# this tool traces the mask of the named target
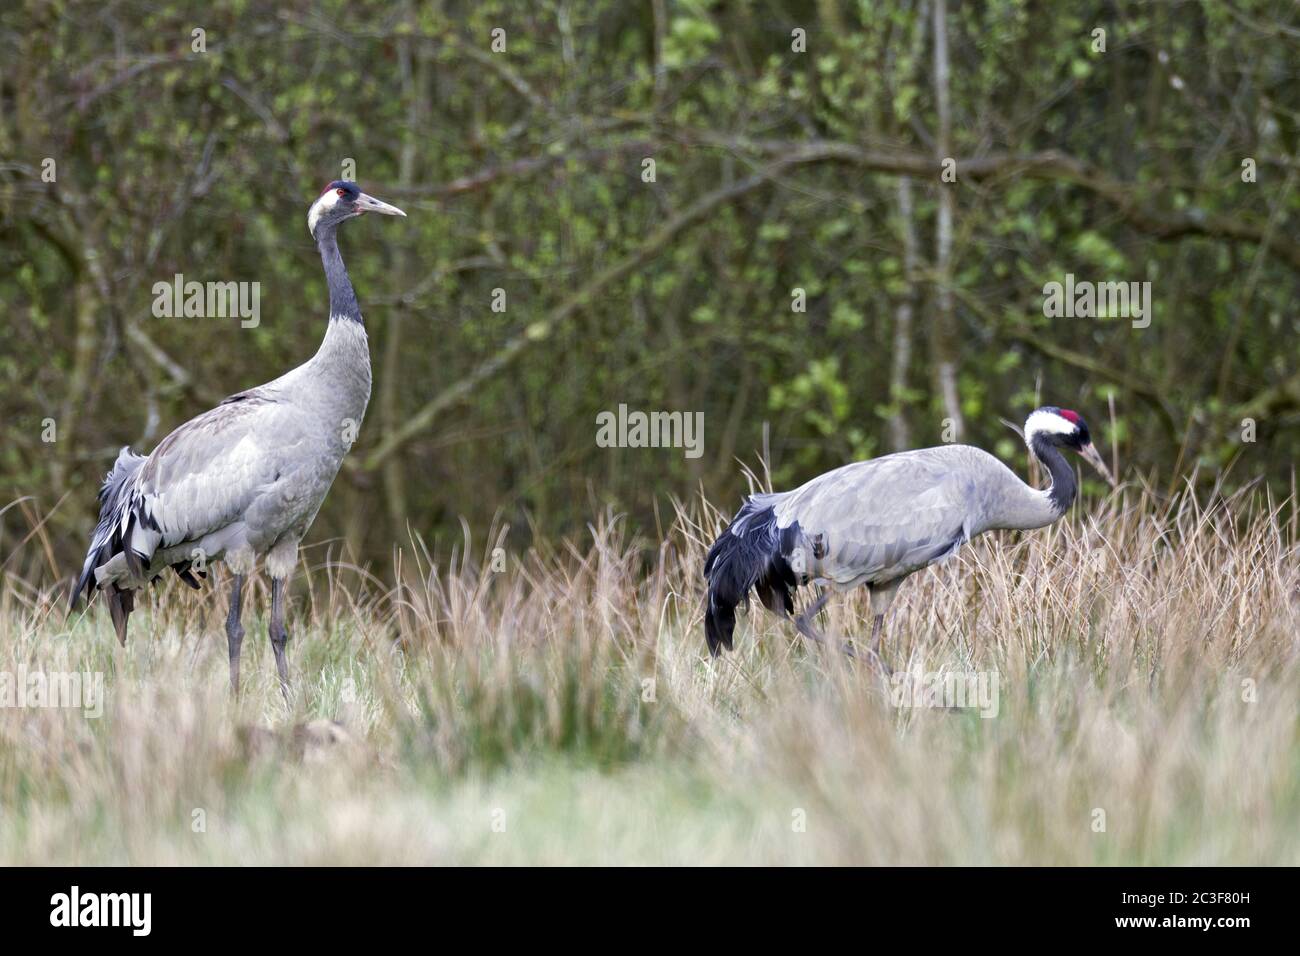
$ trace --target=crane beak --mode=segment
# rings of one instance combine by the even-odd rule
[[[360,213],[372,212],[387,215],[406,217],[403,211],[396,207],[381,201],[367,194],[360,193],[354,203],[354,208]]]
[[[1102,476],[1112,488],[1116,488],[1116,482],[1100,454],[1092,443],[1088,443],[1079,449],[1081,456],[1093,466]]]

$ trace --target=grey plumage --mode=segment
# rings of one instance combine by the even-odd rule
[[[405,215],[361,193],[351,183],[332,183],[313,206],[308,224],[319,247],[330,291],[330,318],[322,343],[313,358],[269,383],[236,394],[168,434],[146,458],[124,448],[100,490],[100,515],[81,575],[71,595],[73,607],[83,591],[88,598],[96,587],[110,591],[110,607],[119,639],[125,643],[127,618],[133,606],[133,593],[171,566],[190,584],[198,586],[191,569],[221,560],[228,565],[240,582],[262,558],[277,587],[271,632],[283,632],[279,583],[292,572],[300,542],[320,508],[365,413],[371,390],[370,360],[364,324],[334,236],[339,222],[366,211]],[[232,686],[238,687],[237,642],[231,637]],[[281,679],[288,679],[280,642],[276,649]],[[237,613],[228,633],[238,625]]]
[[[971,446],[951,445],[899,453],[851,464],[824,474],[791,491],[752,495],[711,549],[705,565],[708,594],[705,612],[706,635],[711,653],[731,647],[735,608],[753,589],[767,608],[786,615],[793,613],[792,589],[810,582],[842,591],[866,584],[872,591],[873,651],[884,614],[903,579],[918,570],[953,555],[965,542],[989,529],[1035,529],[1057,520],[1075,496],[1075,474],[1056,447],[1073,447],[1095,465],[1101,461],[1092,448],[1085,423],[1075,413],[1048,407],[1032,414],[1026,428],[1027,444],[1052,475],[1052,486],[1043,491],[1029,487],[992,455]],[[820,640],[807,616],[795,621],[802,633]]]
[[[71,600],[73,607],[83,590],[88,598],[96,583],[93,579],[96,568],[122,550],[123,532],[120,521],[130,495],[128,489],[146,458],[131,451],[130,447],[123,447],[103,483],[99,492],[100,516],[91,537],[91,541],[82,571],[72,591]],[[114,587],[109,597],[111,614],[119,641],[125,644],[126,622],[133,607],[132,591]]]
[[[111,525],[119,546],[110,561],[95,563],[95,584],[139,587],[164,568],[181,560],[220,560],[228,556],[243,564],[301,538],[318,510],[347,450],[347,423],[359,424],[368,403],[371,379],[364,327],[334,318],[316,355],[304,365],[265,385],[235,395],[171,432],[146,459],[125,450],[105,486],[113,484],[99,526]]]

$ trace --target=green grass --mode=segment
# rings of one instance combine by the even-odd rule
[[[589,541],[519,555],[506,573],[482,575],[462,562],[434,570],[420,547],[395,562],[400,586],[387,591],[353,569],[315,569],[297,580],[291,622],[292,708],[281,701],[265,631],[261,589],[247,605],[243,700],[228,699],[221,583],[199,595],[168,583],[140,602],[127,649],[118,647],[103,607],[64,621],[55,590],[9,576],[0,588],[0,671],[102,671],[107,695],[103,717],[88,720],[78,709],[0,708],[0,862],[11,864],[845,863],[1266,864],[1300,862],[1300,587],[1294,514],[1242,496],[1210,507],[1130,491],[1038,533],[983,537],[950,564],[917,575],[905,585],[888,623],[887,657],[896,667],[967,668],[998,674],[998,714],[893,707],[884,678],[859,662],[798,643],[792,628],[763,613],[741,618],[735,655],[708,661],[699,622],[702,543],[717,530],[718,514],[703,505],[682,512],[664,547],[631,538],[614,522],[596,526]],[[833,602],[826,628],[847,636],[866,634],[870,614],[862,594]]]

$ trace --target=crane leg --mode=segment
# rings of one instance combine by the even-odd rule
[[[892,669],[884,663],[880,650],[882,641],[884,618],[897,595],[902,578],[881,584],[871,584],[870,589],[870,603],[873,616],[872,631],[869,648],[870,655],[886,676],[892,675]]]
[[[812,641],[822,644],[828,644],[827,640],[815,627],[812,622],[815,617],[825,605],[831,596],[831,590],[828,588],[821,591],[815,601],[800,614],[794,618],[795,625],[800,634]],[[850,657],[857,657],[850,645],[843,643],[840,649]]]
[[[874,615],[870,647],[871,651],[877,654],[879,653],[883,631],[883,613]]]
[[[286,648],[288,637],[283,621],[284,607],[284,578],[272,578],[272,603],[269,635],[276,661],[282,694],[288,704],[288,689],[289,681]]]
[[[226,623],[226,630],[228,641],[230,680],[232,694],[237,696],[239,692],[240,676],[240,656],[244,629],[241,621],[242,589],[245,576],[237,574],[233,578],[230,595],[229,611]]]
[[[882,670],[886,676],[892,675],[893,671],[884,661],[880,653],[881,639],[882,639],[884,614],[882,613],[874,616],[869,652],[871,658]]]

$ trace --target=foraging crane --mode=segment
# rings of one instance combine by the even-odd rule
[[[823,641],[811,622],[835,590],[846,591],[862,584],[869,586],[873,625],[869,654],[877,661],[884,616],[904,579],[914,572],[950,556],[974,536],[993,529],[1032,529],[1052,524],[1066,512],[1076,493],[1075,475],[1059,448],[1075,449],[1113,486],[1114,481],[1091,441],[1087,424],[1075,411],[1048,406],[1030,413],[1022,435],[1031,453],[1049,470],[1052,484],[1045,490],[1032,489],[994,456],[969,445],[948,445],[893,454],[836,468],[789,492],[751,495],[708,552],[703,573],[708,583],[705,613],[706,642],[712,656],[732,647],[736,607],[754,590],[766,608],[784,617],[794,614],[792,589],[806,583],[829,585],[795,621],[798,631],[810,640]]]
[[[105,590],[118,639],[125,646],[128,618],[134,607],[134,591],[153,581],[169,566],[191,587],[199,587],[192,571],[222,559],[233,573],[227,627],[231,689],[238,694],[242,638],[241,607],[243,582],[260,558],[272,579],[270,637],[282,690],[287,696],[288,670],[285,649],[288,636],[283,622],[285,582],[296,564],[298,544],[312,523],[338,471],[366,409],[371,389],[369,349],[361,313],[335,238],[341,222],[368,212],[405,217],[402,211],[361,192],[353,182],[332,181],[310,207],[307,224],[321,255],[329,291],[329,319],[321,345],[312,359],[269,383],[236,394],[171,432],[147,457],[123,448],[99,491],[100,514],[81,574],[71,594],[70,609],[84,591],[88,600],[95,589]]]

